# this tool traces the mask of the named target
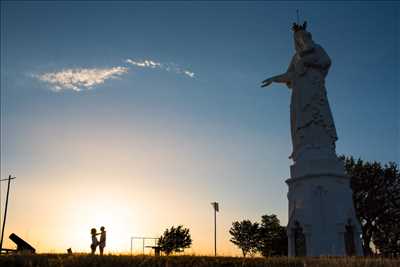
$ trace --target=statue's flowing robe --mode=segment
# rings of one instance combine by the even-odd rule
[[[293,74],[290,86],[292,89],[291,104],[290,108],[291,112],[291,130],[293,149],[291,157],[295,162],[305,150],[312,148],[321,148],[328,149],[335,153],[335,143],[337,139],[337,135],[327,96],[325,85],[325,80],[330,64],[330,59],[323,49],[320,45],[315,45],[312,51],[300,57],[298,53],[295,54],[289,67],[289,71]],[[297,70],[300,64],[306,65],[304,74]]]

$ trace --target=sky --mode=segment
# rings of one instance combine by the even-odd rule
[[[285,181],[289,176],[291,146],[289,116],[290,91],[284,86],[275,84],[267,88],[259,88],[262,80],[285,71],[294,52],[291,25],[296,20],[296,9],[300,9],[300,20],[306,20],[315,42],[322,45],[332,59],[332,66],[326,80],[328,95],[338,134],[337,153],[385,163],[392,161],[400,163],[399,52],[400,21],[399,4],[392,2],[238,2],[72,2],[11,2],[1,1],[1,177],[16,176],[12,183],[5,236],[13,232],[30,242],[40,252],[63,252],[70,247],[75,251],[89,251],[90,228],[105,225],[108,234],[107,251],[121,253],[130,251],[130,236],[159,237],[167,227],[182,224],[190,229],[194,244],[186,253],[211,255],[213,251],[213,212],[211,202],[220,202],[220,211],[217,215],[217,247],[219,255],[239,255],[240,251],[229,242],[229,229],[233,221],[247,219],[258,222],[263,214],[276,214],[284,226],[287,222],[287,187]],[[5,182],[1,184],[2,211],[4,211]],[[134,241],[134,252],[140,252],[141,244]],[[13,247],[12,243],[5,237],[6,246]]]

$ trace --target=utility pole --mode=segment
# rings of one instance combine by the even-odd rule
[[[3,220],[2,230],[1,234],[0,247],[0,254],[2,253],[3,245],[3,241],[5,225],[6,221],[8,205],[9,194],[10,184],[11,180],[17,178],[15,177],[11,177],[11,175],[8,175],[10,176],[6,179],[0,180],[0,182],[8,180],[7,190],[6,199],[4,215]]]
[[[216,222],[216,213],[219,212],[219,203],[217,202],[212,202],[211,205],[213,206],[214,210],[214,256],[217,256],[217,246],[216,229],[217,229]]]

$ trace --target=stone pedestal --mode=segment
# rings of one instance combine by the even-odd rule
[[[361,230],[359,223],[356,217],[352,197],[352,192],[350,186],[350,179],[345,176],[343,162],[336,157],[331,157],[330,159],[312,160],[301,162],[296,162],[291,168],[291,178],[285,181],[289,187],[288,197],[289,203],[289,219],[287,228],[289,247],[289,256],[315,256],[330,255],[334,256],[355,255],[363,255],[360,236]],[[295,255],[303,252],[304,251],[306,255]],[[305,245],[302,243],[305,239]],[[304,245],[305,249],[300,247]]]

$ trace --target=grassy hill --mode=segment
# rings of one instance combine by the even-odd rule
[[[334,257],[312,258],[289,258],[285,257],[257,258],[219,257],[191,256],[177,256],[165,257],[113,255],[101,256],[81,255],[49,254],[40,254],[36,255],[0,255],[0,267],[11,267],[137,267],[228,267],[242,267],[246,266],[251,267],[400,267],[400,259],[370,258],[358,258],[354,257],[344,258]]]

